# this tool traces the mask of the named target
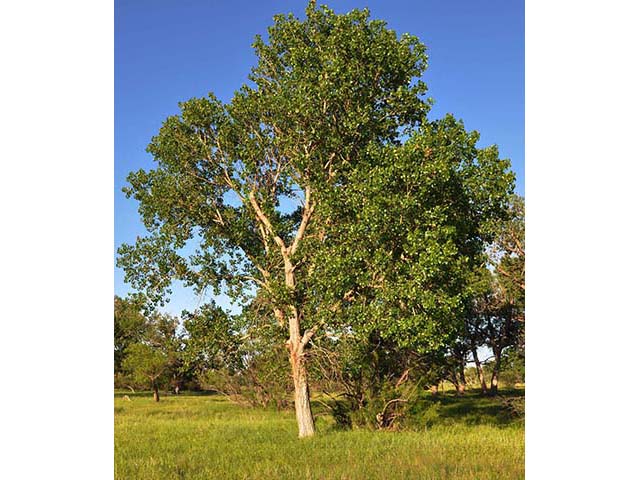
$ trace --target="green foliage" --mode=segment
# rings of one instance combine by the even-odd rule
[[[414,408],[414,412],[410,420],[412,422],[417,425],[424,426],[425,429],[429,429],[440,422],[442,417],[442,403],[438,402],[435,402],[422,409]]]
[[[500,285],[505,299],[513,308],[514,314],[519,321],[524,321],[525,295],[525,223],[524,198],[514,194],[510,199],[508,214],[503,220],[492,225],[495,235],[495,240],[490,249],[490,260],[500,279]]]
[[[141,311],[141,304],[134,299],[125,299],[115,296],[114,301],[114,373],[122,373],[122,364],[127,347],[132,344],[138,342],[143,338],[146,325],[146,321],[144,316]]]
[[[268,289],[272,305],[292,302],[289,296],[282,297],[281,254],[271,238],[276,235],[289,245],[301,224],[301,209],[286,214],[279,206],[284,197],[295,198],[302,189],[318,197],[316,214],[362,157],[368,143],[396,142],[400,129],[420,122],[429,106],[419,98],[427,89],[417,78],[426,66],[425,47],[408,34],[400,38],[381,21],[368,19],[368,12],[355,10],[343,16],[310,4],[304,21],[290,16],[276,16],[266,41],[259,36],[253,44],[259,61],[248,77],[254,86],[242,85],[229,104],[224,105],[213,95],[180,103],[181,114],[168,118],[148,148],[159,168],[131,173],[125,193],[139,201],[141,218],[152,235],[120,248],[118,263],[125,271],[127,281],[158,305],[166,299],[171,281],[177,279],[198,289],[212,288],[214,293],[226,293],[238,301],[246,300],[258,288]],[[195,254],[185,259],[179,252],[191,239],[198,247]],[[269,228],[258,220],[252,197],[269,223]],[[310,235],[324,224],[320,217],[310,225]]]
[[[524,198],[511,194],[508,198],[508,207],[504,216],[490,219],[486,223],[485,227],[492,237],[487,249],[487,263],[474,271],[469,284],[465,315],[465,332],[455,343],[462,349],[472,353],[482,346],[490,347],[494,360],[485,365],[485,371],[495,377],[500,376],[506,385],[524,382],[525,269],[524,214]]]
[[[170,315],[158,313],[145,313],[139,298],[122,299],[115,297],[114,304],[115,318],[114,341],[115,347],[114,356],[117,361],[114,373],[116,386],[139,387],[178,385],[183,384],[183,339],[178,320]]]
[[[185,331],[184,345],[180,355],[183,362],[184,371],[192,371],[197,374],[212,369],[228,368],[232,370],[238,368],[241,362],[240,341],[238,330],[240,326],[234,323],[235,319],[214,304],[208,304],[193,313],[183,312],[183,327]]]
[[[194,315],[185,314],[185,329],[187,333],[183,355],[187,358],[186,364],[191,368],[201,388],[214,391],[224,395],[236,403],[253,406],[283,408],[291,407],[290,367],[286,351],[283,347],[285,339],[281,329],[275,325],[268,312],[263,311],[258,298],[245,308],[241,315],[231,316],[212,304],[201,309]]]
[[[463,314],[471,271],[483,262],[483,245],[493,238],[486,226],[487,221],[499,219],[506,214],[508,194],[513,187],[513,174],[508,171],[509,162],[498,158],[497,148],[476,149],[478,133],[466,133],[461,122],[448,115],[444,120],[425,123],[403,146],[388,146],[369,149],[370,161],[354,171],[331,205],[331,228],[319,254],[316,275],[319,284],[313,291],[323,296],[324,308],[318,308],[318,314],[336,325],[347,325],[365,338],[373,329],[401,345],[424,353],[442,348],[461,332]],[[340,302],[342,307],[335,315],[327,306],[342,301],[343,292],[351,292],[349,300]]]
[[[525,361],[524,352],[518,348],[517,345],[506,350],[503,357],[500,370],[501,374],[501,381],[508,386],[514,386],[525,382]]]
[[[360,427],[394,429],[399,428],[404,422],[405,414],[413,408],[420,399],[425,389],[432,385],[437,385],[446,375],[446,366],[447,358],[444,351],[439,351],[426,355],[420,355],[416,351],[401,347],[397,344],[378,335],[374,332],[364,341],[354,336],[345,335],[339,338],[325,339],[316,339],[311,358],[311,372],[327,398],[320,404],[331,413],[337,425],[343,428]]]
[[[143,384],[145,383],[150,386],[156,386],[160,377],[168,372],[169,359],[165,352],[157,348],[147,344],[138,343],[129,346],[126,351],[126,356],[123,363],[124,370],[131,373],[136,382]]]
[[[223,395],[235,403],[255,407],[283,409],[292,407],[292,387],[288,370],[289,365],[286,351],[281,348],[271,348],[261,351],[254,351],[251,356],[245,358],[243,368],[232,370],[227,368],[213,369],[201,372],[198,378],[200,385],[207,389]]]

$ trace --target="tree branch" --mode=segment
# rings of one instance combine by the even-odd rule
[[[499,273],[500,273],[514,281],[514,282],[517,286],[523,290],[525,290],[525,285],[522,283],[517,281],[512,274],[511,274],[498,265],[497,264],[496,269]]]
[[[275,243],[280,247],[283,257],[288,257],[288,252],[286,246],[280,236],[277,235],[271,223],[262,210],[259,205],[256,199],[253,191],[251,191],[248,197],[251,204],[259,220],[263,224],[266,229],[271,235]]]
[[[310,199],[311,195],[311,191],[309,186],[305,186],[305,201],[302,219],[299,227],[295,237],[289,249],[290,255],[294,255],[298,248],[300,242],[303,237],[315,207],[315,204],[312,204]]]
[[[317,324],[310,329],[305,331],[304,335],[302,336],[301,341],[300,343],[302,348],[307,345],[313,336],[321,326],[321,324]]]

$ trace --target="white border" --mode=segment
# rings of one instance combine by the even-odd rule
[[[528,479],[567,478],[636,478],[638,416],[635,375],[640,318],[635,302],[638,285],[638,204],[639,158],[637,142],[639,101],[637,2],[626,1],[573,1],[529,0],[526,6],[526,162],[527,294],[527,352],[526,473]]]
[[[638,270],[638,120],[638,14],[635,1],[610,2],[529,0],[526,12],[526,181],[527,210],[527,478],[630,478],[636,474],[638,417],[635,377],[639,320],[635,298]],[[3,156],[0,195],[2,214],[3,341],[0,350],[4,387],[2,396],[3,476],[7,478],[111,478],[113,474],[112,346],[113,176],[113,3],[77,1],[6,2],[0,16],[0,41],[3,46],[2,107]]]
[[[0,350],[3,386],[2,400],[2,478],[31,478],[101,479],[113,477],[113,392],[112,388],[113,228],[113,3],[109,2],[65,1],[4,2],[0,16],[0,44],[2,48],[2,114],[2,169],[1,180],[2,230],[3,330]]]

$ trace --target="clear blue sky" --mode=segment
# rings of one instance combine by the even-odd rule
[[[138,219],[136,202],[125,198],[121,191],[128,171],[155,166],[145,148],[166,117],[178,112],[177,102],[203,95],[211,91],[226,102],[243,82],[256,59],[250,45],[256,34],[265,34],[274,14],[292,12],[301,18],[307,0],[292,1],[246,0],[223,1],[189,0],[115,0],[115,247],[123,243],[133,243],[137,235],[144,235],[146,231]],[[502,157],[510,158],[517,177],[517,192],[524,195],[524,0],[384,0],[354,1],[318,1],[341,13],[356,8],[369,7],[373,18],[383,19],[400,34],[406,32],[417,36],[429,48],[429,67],[423,77],[435,102],[430,118],[438,118],[449,112],[464,120],[467,129],[476,129],[481,133],[480,145],[498,144]],[[164,310],[177,314],[184,308],[191,309],[200,301],[192,291],[176,287],[171,302]],[[121,270],[115,269],[115,294],[125,295],[129,290]]]

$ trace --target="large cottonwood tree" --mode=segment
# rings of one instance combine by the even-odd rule
[[[124,268],[127,280],[154,302],[163,302],[172,280],[180,280],[199,289],[211,287],[215,293],[224,292],[236,299],[248,298],[258,290],[269,303],[276,322],[288,331],[288,348],[295,391],[295,406],[300,438],[314,434],[305,361],[305,348],[320,325],[304,317],[304,277],[314,274],[309,262],[313,254],[309,238],[322,242],[330,225],[325,217],[325,202],[332,202],[334,190],[340,189],[371,147],[396,144],[404,131],[422,121],[430,105],[421,98],[427,87],[418,79],[426,67],[425,47],[413,36],[398,36],[381,21],[370,19],[367,10],[340,15],[310,2],[303,21],[291,15],[277,15],[265,41],[258,36],[254,44],[258,64],[229,103],[224,104],[213,95],[180,103],[181,114],[169,117],[147,149],[158,163],[155,170],[131,173],[126,193],[140,202],[139,212],[150,235],[120,249],[119,265]],[[187,257],[181,253],[189,242],[197,244],[196,253]],[[289,206],[298,198],[301,204],[293,210]]]

